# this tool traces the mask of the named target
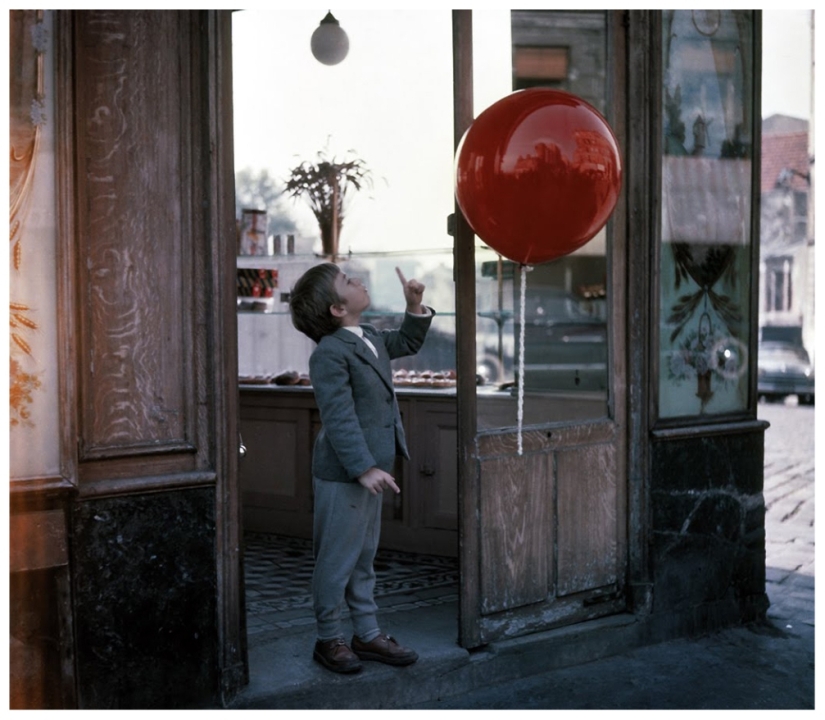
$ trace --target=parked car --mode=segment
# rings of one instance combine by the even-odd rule
[[[525,389],[544,391],[606,391],[608,382],[607,361],[608,357],[607,328],[605,319],[587,313],[583,308],[583,303],[572,294],[557,288],[541,288],[528,295],[525,318]],[[518,322],[514,332],[519,333]]]
[[[758,349],[758,396],[767,400],[783,399],[790,395],[797,395],[800,404],[814,405],[815,399],[815,381],[814,368],[805,349],[801,346],[782,342],[761,342]]]

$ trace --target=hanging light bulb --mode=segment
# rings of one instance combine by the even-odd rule
[[[311,51],[315,58],[320,62],[326,65],[335,65],[339,63],[346,57],[349,47],[349,42],[347,34],[340,26],[339,22],[330,11],[322,20],[311,36]]]

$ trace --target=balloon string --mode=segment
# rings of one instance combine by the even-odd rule
[[[518,423],[518,456],[523,455],[523,432],[524,386],[524,377],[525,325],[526,291],[527,265],[521,265],[520,306],[519,358],[518,385],[518,407],[517,411]]]

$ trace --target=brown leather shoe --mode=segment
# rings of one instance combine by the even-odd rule
[[[380,634],[368,643],[362,642],[357,636],[353,636],[351,645],[354,652],[361,660],[373,660],[396,666],[410,665],[418,659],[418,654],[413,650],[400,646],[394,638],[384,634]]]
[[[338,638],[326,641],[317,640],[312,657],[331,671],[339,673],[351,673],[358,672],[362,667],[357,656],[347,645],[343,638]]]

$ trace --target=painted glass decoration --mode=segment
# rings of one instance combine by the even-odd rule
[[[753,142],[753,27],[751,11],[712,10],[708,11],[673,10],[663,11],[662,179],[659,357],[659,417],[664,418],[729,413],[746,409],[748,400],[748,359],[751,283],[751,201]]]

